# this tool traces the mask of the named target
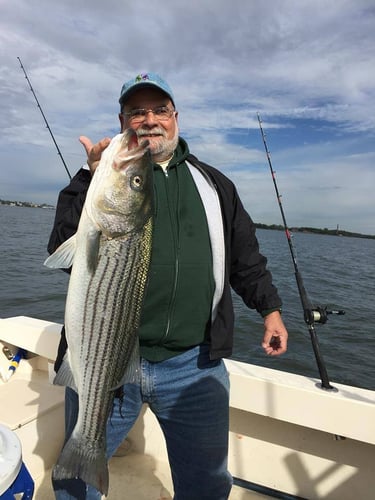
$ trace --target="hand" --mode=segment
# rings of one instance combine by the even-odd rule
[[[263,339],[262,346],[267,355],[276,356],[282,354],[286,352],[287,348],[288,333],[282,319],[279,311],[275,311],[265,316],[264,321],[264,335]]]
[[[98,165],[101,158],[102,153],[108,146],[111,140],[110,138],[105,138],[100,141],[94,146],[90,139],[85,136],[80,136],[79,139],[80,143],[84,146],[87,154],[87,163],[89,167],[91,174],[93,175]]]

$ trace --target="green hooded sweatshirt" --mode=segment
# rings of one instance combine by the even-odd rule
[[[213,272],[211,247],[205,211],[199,194],[185,160],[189,153],[187,143],[180,138],[178,146],[165,172],[159,165],[154,165],[154,184],[155,206],[152,250],[148,284],[144,302],[139,333],[141,356],[150,361],[158,362],[174,356],[205,341],[211,317],[212,299],[215,287]]]

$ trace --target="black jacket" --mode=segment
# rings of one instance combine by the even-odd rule
[[[233,183],[224,175],[216,169],[200,161],[190,154],[187,159],[191,164],[200,169],[210,177],[219,195],[223,218],[226,256],[225,277],[224,291],[217,310],[217,315],[211,326],[210,337],[210,355],[213,360],[232,355],[234,324],[234,315],[231,291],[231,287],[243,300],[248,307],[255,309],[263,315],[267,312],[279,309],[282,305],[276,289],[272,283],[272,277],[266,266],[267,260],[259,251],[259,247],[255,232],[255,225],[243,206]],[[56,248],[76,232],[92,174],[87,170],[81,169],[73,178],[68,186],[61,191],[59,195],[54,225],[48,244],[48,253],[53,253]],[[66,348],[66,340],[63,332],[55,367],[59,367]]]
[[[225,282],[223,294],[217,310],[217,315],[211,327],[211,341],[210,354],[212,359],[227,357],[232,355],[234,326],[234,315],[231,291],[231,287],[243,300],[248,307],[255,309],[261,314],[280,309],[282,304],[276,288],[272,283],[271,273],[266,268],[267,260],[259,251],[259,247],[255,232],[255,226],[249,215],[244,208],[234,185],[229,179],[216,169],[200,161],[191,154],[188,161],[208,174],[216,187],[220,200],[223,218],[226,256]]]

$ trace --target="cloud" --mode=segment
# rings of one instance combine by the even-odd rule
[[[68,179],[18,63],[17,56],[22,60],[59,146],[73,173],[86,159],[77,137],[83,133],[95,140],[118,133],[118,95],[123,81],[142,71],[157,71],[166,77],[174,89],[182,134],[188,141],[192,152],[224,171],[238,184],[240,193],[254,218],[260,222],[275,223],[279,221],[278,208],[273,196],[256,114],[261,112],[292,225],[331,226],[340,222],[344,228],[375,234],[374,213],[375,205],[371,191],[374,181],[374,114],[369,111],[374,108],[374,24],[375,10],[372,0],[341,0],[337,2],[286,0],[282,2],[208,0],[200,3],[167,0],[159,3],[155,13],[154,2],[91,1],[89,5],[82,0],[60,2],[15,0],[3,0],[0,24],[1,61],[0,70],[1,131],[0,162],[0,198],[12,197],[52,203]]]

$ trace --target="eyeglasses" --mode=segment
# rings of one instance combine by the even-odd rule
[[[157,120],[162,122],[170,119],[175,111],[171,109],[167,106],[159,106],[152,109],[147,109],[141,108],[132,110],[128,112],[123,112],[122,114],[127,117],[128,121],[133,124],[137,124],[142,122],[146,120],[147,114],[151,112]]]

